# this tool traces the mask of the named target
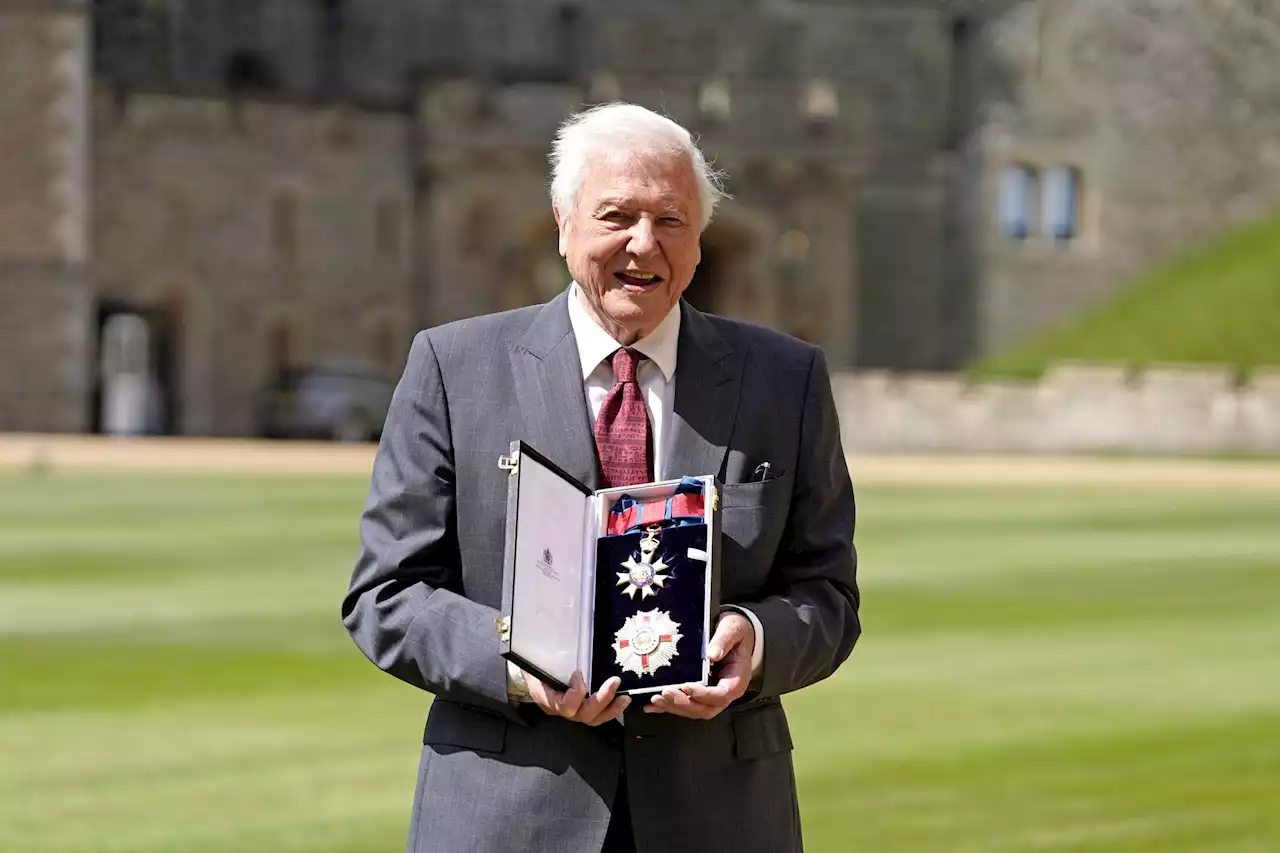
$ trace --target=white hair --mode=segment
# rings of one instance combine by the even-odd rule
[[[638,105],[616,102],[593,107],[569,116],[559,127],[549,157],[551,168],[550,196],[554,207],[560,214],[567,214],[573,206],[587,168],[594,157],[621,152],[633,154],[680,154],[689,158],[697,182],[701,216],[700,229],[706,229],[719,202],[729,197],[723,188],[724,175],[708,163],[688,130],[672,120]]]

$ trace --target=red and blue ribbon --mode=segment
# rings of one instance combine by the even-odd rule
[[[625,494],[615,503],[610,512],[607,535],[619,535],[652,525],[673,526],[705,523],[705,506],[703,482],[697,478],[683,477],[676,487],[673,495],[665,500],[642,502]]]

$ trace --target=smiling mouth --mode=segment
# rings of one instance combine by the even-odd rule
[[[641,288],[651,288],[661,283],[663,279],[655,274],[642,272],[615,272],[614,277],[625,285]]]

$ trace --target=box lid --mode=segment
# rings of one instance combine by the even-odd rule
[[[582,612],[592,598],[583,594],[592,581],[585,563],[584,540],[592,491],[522,441],[512,441],[509,454],[498,462],[510,474],[505,536],[502,612],[497,624],[503,657],[557,689],[566,690],[574,671],[582,666],[579,652],[584,646],[582,632],[589,624],[591,614]]]

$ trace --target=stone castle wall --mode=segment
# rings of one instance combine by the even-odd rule
[[[1280,201],[1280,77],[1275,70],[1280,50],[1280,3],[1205,3],[1193,0],[1029,0],[1015,4],[991,21],[983,31],[990,68],[997,68],[1005,86],[988,79],[991,104],[982,128],[983,168],[979,313],[981,352],[995,351],[1039,333],[1107,297],[1142,271],[1170,260],[1188,246],[1274,211]],[[1003,170],[1020,163],[1039,169],[1068,165],[1080,169],[1079,236],[1064,244],[1036,235],[1023,241],[1010,240],[997,228],[997,183]]]
[[[172,327],[177,432],[208,435],[243,435],[255,432],[254,398],[279,368],[321,362],[363,362],[396,376],[416,327],[412,310],[412,198],[406,118],[397,114],[307,107],[259,101],[243,102],[138,94],[121,103],[104,91],[96,99],[94,246],[98,298],[154,312]]]
[[[440,0],[406,4],[351,0],[336,13],[304,0],[262,0],[232,9],[218,4],[150,7],[137,21],[118,18],[103,4],[100,76],[109,88],[199,99],[223,93],[234,76],[241,96],[317,105],[337,101],[396,110],[414,122],[409,187],[416,198],[414,322],[424,326],[545,297],[554,262],[543,159],[558,119],[585,104],[625,98],[666,112],[695,131],[711,157],[728,172],[734,198],[709,241],[716,264],[708,264],[701,307],[762,322],[824,344],[834,363],[938,369],[959,364],[972,334],[969,310],[958,323],[947,306],[967,303],[973,287],[952,262],[957,161],[945,144],[951,129],[954,61],[947,4],[938,0],[822,3],[804,0],[656,2],[622,7],[608,0],[496,0],[461,5]]]
[[[1280,368],[1258,369],[1244,385],[1237,385],[1232,369],[1209,366],[1154,365],[1135,373],[1116,365],[1063,363],[1050,369],[1040,381],[966,381],[962,376],[870,372],[841,374],[832,378],[846,452],[971,451],[1065,453],[1108,452],[1187,454],[1242,453],[1280,453]]]
[[[0,429],[82,430],[87,427],[92,364],[90,319],[88,221],[88,89],[89,85],[88,28],[82,12],[69,3],[0,3]]]
[[[92,408],[96,312],[104,305],[139,309],[165,325],[175,432],[226,435],[253,432],[253,398],[282,362],[357,360],[396,372],[413,330],[459,317],[544,300],[565,285],[545,189],[545,153],[557,119],[583,104],[622,98],[664,110],[696,132],[735,194],[705,237],[704,265],[689,295],[698,307],[766,324],[823,345],[833,366],[942,371],[1062,321],[1192,240],[1264,213],[1280,196],[1280,86],[1272,48],[1280,49],[1280,4],[1183,0],[752,0],[661,0],[622,7],[610,0],[510,0],[314,3],[309,0],[172,4],[96,3],[97,40],[89,39],[89,5],[65,0],[0,0],[0,303],[10,318],[4,352],[30,385],[77,395],[57,404],[0,396],[28,429],[73,424],[62,412]],[[1017,163],[1076,166],[1083,178],[1077,239],[1009,241],[996,227],[997,183],[1004,168]],[[50,349],[55,329],[88,328],[74,346]],[[89,42],[98,45],[96,86],[89,81]]]
[[[0,262],[0,334],[0,430],[78,432],[88,428],[91,391],[92,306],[89,290],[80,272],[64,264],[25,262]]]

